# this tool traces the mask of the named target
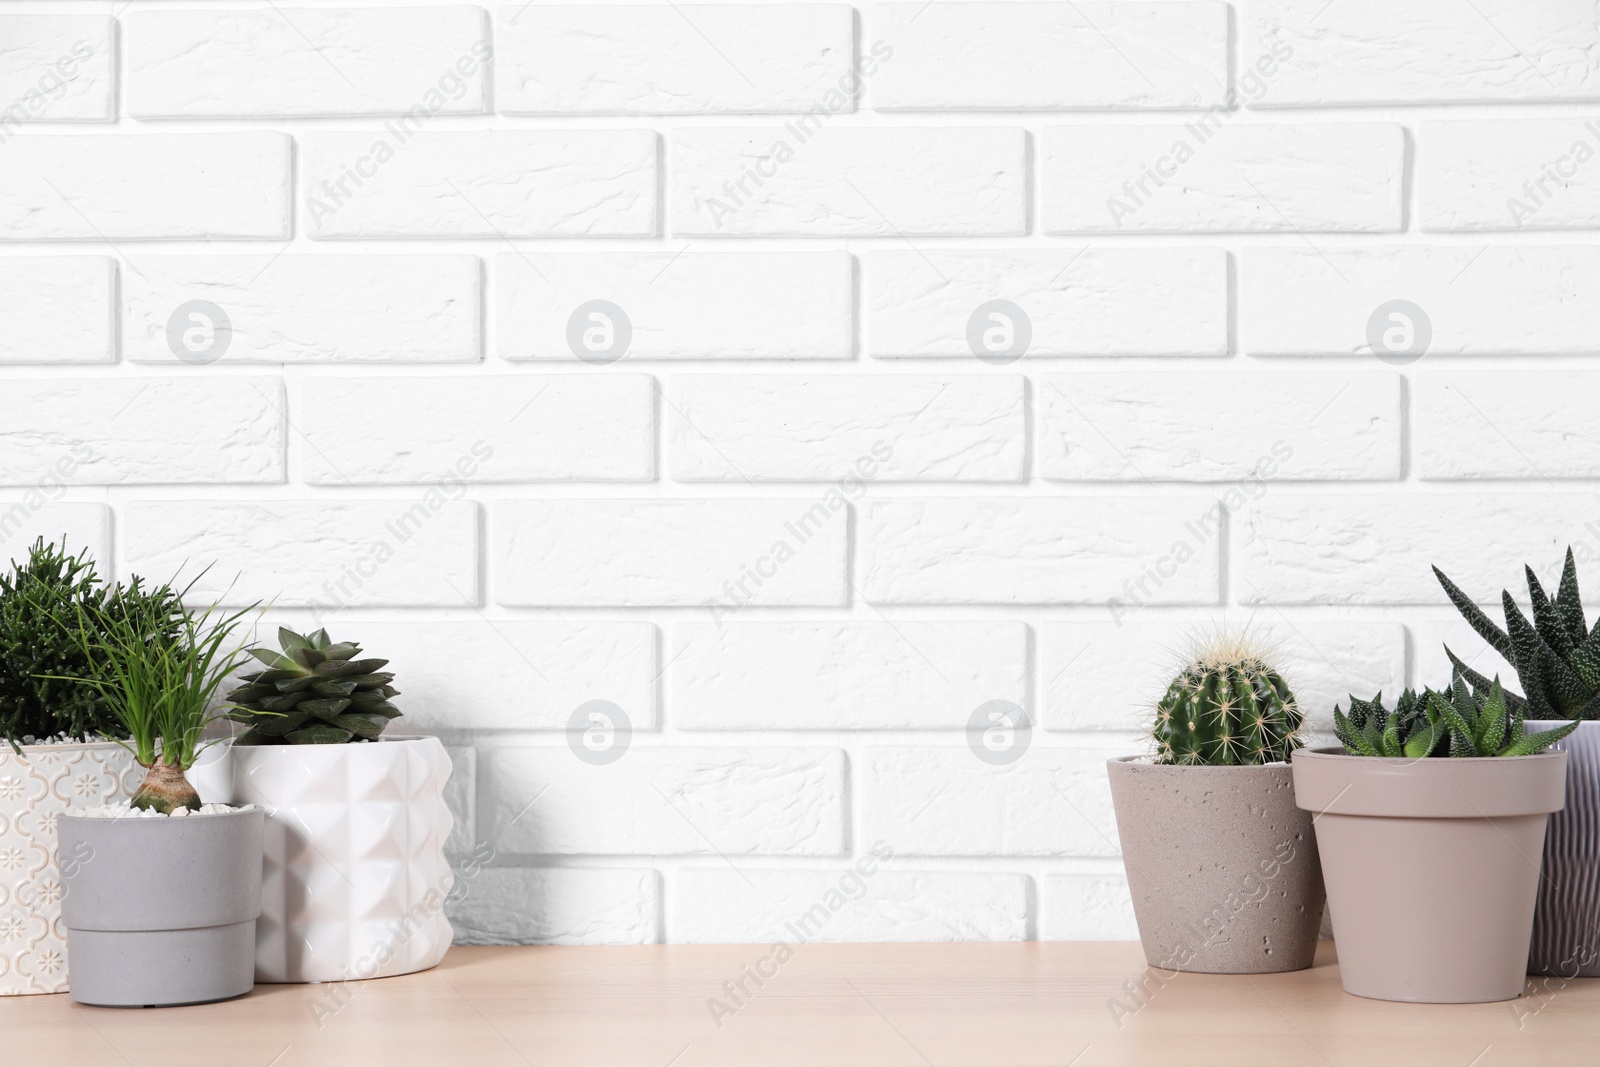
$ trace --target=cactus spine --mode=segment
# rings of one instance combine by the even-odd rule
[[[1300,743],[1297,735],[1303,719],[1287,682],[1265,657],[1240,640],[1221,640],[1200,651],[1182,668],[1157,705],[1153,731],[1158,763],[1198,765],[1253,765],[1285,761]]]

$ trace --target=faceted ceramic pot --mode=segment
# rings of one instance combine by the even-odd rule
[[[1275,973],[1311,967],[1323,908],[1324,890],[1311,816],[1296,806],[1289,764],[1231,767],[1157,765],[1128,757],[1108,761],[1108,772],[1123,856],[1146,962],[1162,970],[1230,974]]]
[[[371,742],[323,745],[215,746],[189,776],[205,800],[262,806],[267,812],[262,910],[257,929],[255,980],[266,983],[347,981],[404,974],[431,968],[441,962],[454,937],[443,906],[454,879],[443,849],[454,823],[443,794],[452,766],[442,744],[433,737],[399,737]]]
[[[61,921],[61,883],[57,860],[57,820],[69,805],[90,806],[127,799],[142,776],[128,750],[112,742],[22,746],[20,754],[6,744],[0,744],[0,995],[65,992],[68,986],[66,933]]]
[[[1316,815],[1316,839],[1322,859],[1344,988],[1350,993],[1375,999],[1430,1003],[1470,1003],[1513,999],[1523,992],[1547,819],[1562,807],[1568,755],[1559,751],[1519,757],[1394,759],[1354,756],[1333,749],[1295,752],[1292,760],[1297,804]]]
[[[1529,973],[1567,977],[1600,977],[1600,721],[1582,721],[1576,731],[1552,746],[1568,753],[1564,808],[1550,816],[1543,854],[1543,872],[1535,914],[1528,966]],[[1565,722],[1527,722],[1529,732],[1554,729]]]
[[[70,992],[76,1002],[109,1007],[151,1007],[210,1002],[242,995],[253,988],[255,926],[261,898],[263,812],[253,809],[227,813],[152,817],[92,818],[65,814],[57,821],[65,892],[61,905],[72,961]]]

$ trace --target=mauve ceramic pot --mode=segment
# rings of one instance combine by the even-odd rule
[[[1233,974],[1274,973],[1304,969],[1312,965],[1324,901],[1322,876],[1310,814],[1297,808],[1289,764],[1235,767],[1173,766],[1139,762],[1140,756],[1108,760],[1108,773],[1125,865],[1144,952],[1150,966],[1171,971]]]
[[[1341,750],[1297,751],[1292,758],[1297,804],[1316,815],[1315,833],[1322,860],[1344,988],[1349,993],[1374,999],[1429,1003],[1471,1003],[1514,999],[1523,991],[1547,819],[1563,802],[1568,754],[1559,751],[1519,757],[1391,759],[1347,755]]]
[[[1550,816],[1543,853],[1543,874],[1535,913],[1528,965],[1528,973],[1568,977],[1600,977],[1600,721],[1584,721],[1575,732],[1552,746],[1568,753],[1564,808]],[[1535,721],[1526,724],[1530,732],[1554,729],[1566,722]]]
[[[237,812],[177,817],[86,818],[68,813],[57,820],[64,889],[62,912],[71,960],[70,996],[79,1003],[116,1007],[151,1007],[210,1002],[243,995],[254,986],[255,926],[261,903],[264,812],[259,808]]]

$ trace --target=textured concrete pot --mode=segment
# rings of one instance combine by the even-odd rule
[[[1230,974],[1273,973],[1303,969],[1312,964],[1325,895],[1311,817],[1295,805],[1290,767],[1286,764],[1245,767],[1164,766],[1127,757],[1108,761],[1109,780],[1135,914],[1148,964],[1165,970]]]
[[[453,768],[441,742],[431,737],[397,737],[368,743],[284,746],[215,746],[189,776],[205,801],[259,805],[267,810],[262,908],[256,935],[256,980],[265,983],[346,981],[412,973],[438,965],[454,939],[443,905],[454,878],[443,848],[454,824],[443,793]]]
[[[0,996],[65,992],[68,986],[66,933],[61,921],[61,884],[57,858],[57,821],[70,804],[93,805],[127,799],[142,776],[130,752],[114,742],[25,746],[19,755],[8,745],[0,743]]]
[[[81,1003],[117,1007],[149,1007],[209,1002],[242,995],[253,988],[255,922],[260,910],[263,812],[256,809],[230,813],[176,817],[89,818],[65,814],[58,821],[65,893],[61,904],[73,964],[70,983],[71,998]]]
[[[1550,816],[1543,854],[1543,872],[1535,914],[1528,966],[1529,973],[1567,977],[1600,977],[1600,721],[1586,721],[1572,734],[1552,746],[1568,753],[1564,808]],[[1527,722],[1529,732],[1557,728],[1566,722]]]
[[[1431,1003],[1467,1003],[1514,999],[1523,991],[1540,872],[1536,859],[1542,852],[1548,815],[1562,807],[1568,756],[1562,751],[1523,757],[1395,759],[1351,756],[1332,749],[1295,752],[1293,762],[1297,803],[1317,815],[1316,836],[1323,863],[1344,988],[1349,993],[1375,999]]]

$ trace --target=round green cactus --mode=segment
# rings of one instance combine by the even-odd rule
[[[1197,654],[1184,666],[1156,706],[1153,730],[1158,763],[1196,765],[1254,765],[1286,761],[1300,742],[1297,736],[1303,720],[1289,685],[1261,654],[1237,640],[1217,642]]]

